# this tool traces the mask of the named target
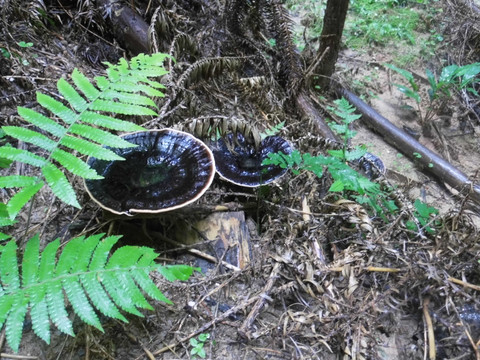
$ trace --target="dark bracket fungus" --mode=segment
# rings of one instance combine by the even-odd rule
[[[242,134],[237,133],[235,142],[232,133],[227,136],[227,140],[221,139],[212,143],[212,150],[215,158],[216,170],[222,178],[237,185],[245,187],[257,187],[271,183],[286,173],[287,169],[272,165],[262,165],[262,163],[267,157],[269,153],[273,153],[282,152],[289,155],[293,150],[287,140],[277,136],[269,136],[262,140],[257,151],[254,145],[247,142]]]
[[[111,149],[126,161],[106,161],[93,158],[88,159],[88,164],[100,174],[105,179],[85,181],[87,191],[93,200],[103,208],[113,213],[121,215],[134,215],[140,213],[159,213],[176,209],[191,203],[200,198],[209,187],[215,174],[215,163],[213,155],[209,148],[201,141],[187,133],[170,129],[139,132],[124,135],[124,139],[139,146],[125,149]]]

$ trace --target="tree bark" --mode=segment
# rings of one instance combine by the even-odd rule
[[[315,84],[320,86],[322,90],[327,90],[330,85],[330,79],[335,70],[335,66],[340,48],[341,40],[348,8],[349,4],[349,0],[328,0],[325,12],[322,31],[318,53],[319,57],[323,54],[323,61],[319,64],[315,70],[315,72],[319,77]]]
[[[129,7],[119,2],[112,0],[98,0],[97,5],[102,8],[109,9],[112,24],[116,37],[122,45],[126,47],[133,55],[137,55],[140,53],[148,53],[148,24],[144,21],[142,17]]]

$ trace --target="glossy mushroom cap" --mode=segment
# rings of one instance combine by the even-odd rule
[[[88,164],[105,178],[98,180],[86,180],[85,184],[88,193],[99,205],[113,213],[123,215],[133,215],[137,213],[159,213],[176,209],[191,203],[200,198],[212,183],[215,172],[215,164],[212,152],[204,143],[187,133],[170,129],[165,129],[132,133],[122,137],[126,140],[139,146],[123,149],[111,149],[126,161],[106,161],[93,158],[88,159]]]
[[[238,133],[235,142],[232,134],[227,136],[227,140],[221,139],[213,143],[211,148],[215,158],[216,170],[222,178],[237,185],[245,187],[256,187],[268,184],[276,180],[286,173],[287,169],[272,165],[262,165],[262,163],[267,157],[269,153],[273,153],[282,152],[289,155],[293,150],[287,140],[277,136],[271,136],[267,137],[261,141],[258,151],[254,145],[247,142],[242,134]]]

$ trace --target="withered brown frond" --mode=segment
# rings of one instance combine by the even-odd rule
[[[275,40],[278,51],[280,66],[280,78],[286,82],[283,85],[289,94],[295,94],[299,88],[302,77],[302,67],[300,62],[300,58],[296,51],[296,48],[291,37],[291,27],[292,21],[287,11],[281,4],[271,0],[265,8],[265,15],[268,23],[269,29],[272,33]]]
[[[204,58],[194,63],[187,68],[180,77],[177,84],[180,88],[188,88],[193,83],[197,83],[203,80],[207,80],[213,77],[219,76],[225,70],[232,71],[238,68],[246,58],[244,57],[216,57],[214,58]]]
[[[238,118],[216,116],[214,117],[203,117],[187,120],[184,124],[182,129],[201,139],[209,139],[218,135],[224,138],[229,134],[233,134],[233,141],[236,142],[237,134],[241,133],[248,143],[254,144],[257,149],[261,141],[260,131],[245,121]]]
[[[166,52],[168,44],[172,37],[171,33],[171,29],[173,29],[173,25],[170,19],[166,14],[162,6],[159,6],[155,11],[151,19],[148,34],[148,44],[150,53],[165,52]]]
[[[195,58],[199,55],[199,51],[197,43],[193,37],[184,33],[182,33],[175,36],[170,46],[169,55],[170,55],[177,60],[181,58],[191,57]]]

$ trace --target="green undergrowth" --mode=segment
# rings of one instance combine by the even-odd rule
[[[345,30],[345,42],[348,47],[358,49],[370,44],[379,45],[385,45],[390,42],[399,40],[411,44],[415,44],[415,35],[414,31],[418,28],[419,18],[418,12],[414,9],[408,6],[410,4],[400,5],[397,1],[385,0],[352,0],[350,7],[350,15]]]
[[[52,241],[41,252],[39,234],[32,237],[21,250],[9,233],[24,207],[30,203],[30,210],[20,224],[25,234],[30,232],[30,217],[38,201],[34,201],[39,191],[45,187],[64,203],[81,209],[73,184],[74,177],[86,179],[102,179],[85,161],[88,156],[106,160],[124,160],[108,148],[123,148],[137,146],[124,140],[115,133],[136,131],[144,129],[129,121],[118,119],[117,115],[156,116],[155,97],[162,97],[164,86],[156,79],[168,73],[163,66],[166,54],[140,55],[129,60],[121,59],[117,65],[107,64],[106,76],[98,76],[91,80],[75,68],[69,80],[62,78],[57,83],[58,94],[37,92],[38,111],[28,107],[18,106],[18,112],[25,122],[22,126],[1,126],[0,131],[0,189],[5,189],[0,206],[0,240],[5,241],[0,247],[0,327],[4,327],[7,342],[14,351],[18,351],[24,330],[23,325],[29,313],[34,333],[49,344],[50,338],[50,326],[54,325],[62,332],[70,335],[74,334],[69,312],[75,313],[82,321],[103,331],[98,314],[126,321],[122,311],[142,317],[141,309],[153,309],[144,296],[166,303],[170,303],[148,275],[154,271],[171,281],[188,279],[195,269],[189,266],[163,266],[154,262],[158,255],[148,247],[120,246],[113,251],[120,236],[91,235],[74,238],[61,245],[59,239]],[[9,175],[13,162],[18,162],[30,170],[24,173],[33,175]],[[16,146],[20,141],[29,145],[23,148]]]
[[[334,106],[328,109],[340,119],[340,123],[330,122],[329,126],[339,135],[343,142],[343,148],[327,151],[328,155],[319,154],[315,156],[295,150],[291,154],[277,153],[271,153],[264,162],[265,166],[272,164],[291,170],[295,176],[304,171],[310,171],[320,178],[327,172],[334,180],[327,191],[337,193],[342,197],[350,199],[366,206],[372,216],[379,216],[388,222],[388,215],[397,214],[399,210],[392,195],[394,188],[382,188],[379,183],[364,176],[351,165],[363,157],[367,151],[364,146],[348,147],[348,143],[357,133],[351,129],[351,124],[361,116],[355,113],[356,110],[345,98],[334,101]],[[439,224],[431,218],[438,214],[438,210],[416,199],[413,205],[415,210],[413,215],[417,221],[409,220],[406,225],[409,230],[423,232],[422,226],[428,233],[433,233]]]
[[[347,146],[349,140],[355,136],[356,132],[350,128],[352,123],[361,116],[355,113],[355,109],[345,98],[334,101],[335,106],[329,109],[342,121],[338,123],[329,122],[330,127],[339,135],[345,145],[340,149],[328,150],[328,155],[313,155],[295,150],[290,154],[278,153],[270,153],[264,164],[272,164],[289,169],[296,175],[303,171],[310,171],[318,177],[322,177],[326,171],[332,176],[333,182],[328,191],[340,194],[344,197],[351,198],[361,204],[365,204],[373,213],[383,217],[389,213],[394,212],[397,208],[393,200],[389,199],[389,191],[381,189],[379,184],[362,175],[349,165],[363,157],[368,150],[363,146],[358,146],[351,149]]]
[[[5,325],[6,340],[14,350],[18,351],[23,331],[23,324],[29,311],[33,332],[46,342],[50,343],[52,323],[63,333],[74,336],[73,326],[66,308],[67,300],[75,314],[84,322],[104,332],[96,311],[109,317],[128,322],[120,310],[137,316],[144,317],[139,309],[154,310],[145,298],[144,293],[154,300],[172,304],[158,288],[149,276],[150,272],[156,272],[169,281],[188,280],[195,269],[184,265],[163,266],[154,262],[158,255],[151,248],[132,246],[124,246],[110,252],[121,236],[104,237],[102,233],[88,237],[78,237],[67,242],[57,259],[56,255],[61,244],[59,238],[49,243],[41,253],[39,249],[40,242],[37,234],[27,242],[22,261],[18,260],[17,244],[13,239],[3,246],[0,257],[0,326]]]
[[[392,46],[403,49],[398,52],[399,63],[406,63],[414,57],[424,57],[433,56],[435,47],[444,39],[438,34],[438,30],[433,26],[435,17],[440,10],[435,4],[437,0],[352,0],[348,12],[344,30],[343,41],[346,47],[358,50],[362,50],[376,46]],[[306,44],[318,40],[321,34],[323,23],[323,18],[327,1],[299,0],[289,0],[284,4],[291,12],[294,22],[294,40],[301,52]],[[418,36],[424,33],[428,36]]]

